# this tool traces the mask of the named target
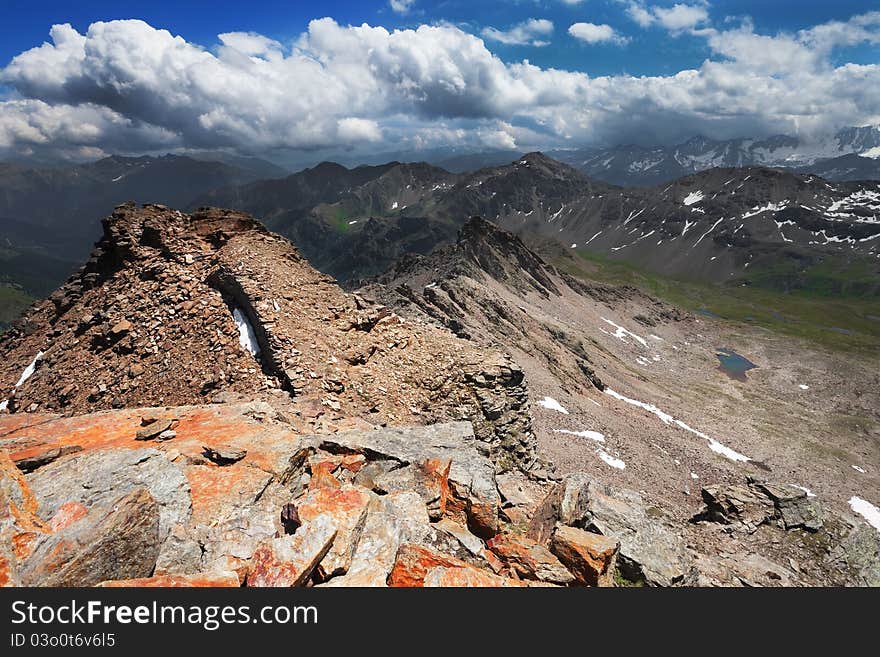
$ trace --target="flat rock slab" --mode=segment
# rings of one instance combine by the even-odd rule
[[[142,487],[125,494],[103,507],[93,507],[87,516],[59,532],[45,537],[21,566],[21,584],[28,586],[91,586],[107,580],[147,577],[153,572],[159,551],[159,506],[147,489]]]
[[[172,525],[186,521],[191,511],[190,485],[182,469],[169,461],[161,451],[149,448],[123,450],[111,449],[77,453],[56,461],[28,475],[27,481],[39,502],[38,514],[47,519],[55,515],[65,503],[78,502],[89,508],[104,505],[121,494],[145,486],[159,506],[160,520],[160,536],[163,540]]]

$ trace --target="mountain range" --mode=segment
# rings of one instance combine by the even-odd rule
[[[293,241],[317,268],[345,282],[378,275],[406,253],[425,253],[454,240],[459,228],[470,216],[483,216],[514,232],[554,240],[579,254],[630,263],[663,275],[733,284],[758,282],[789,291],[815,282],[817,270],[864,269],[865,275],[820,283],[860,293],[876,293],[877,247],[878,184],[870,181],[879,131],[867,128],[842,130],[832,142],[807,147],[791,137],[717,142],[699,138],[667,153],[662,166],[643,168],[649,178],[666,169],[675,180],[639,187],[621,187],[602,180],[612,178],[582,159],[576,167],[535,152],[500,165],[491,162],[506,155],[501,151],[487,153],[485,158],[459,159],[452,168],[488,161],[491,165],[459,173],[426,163],[395,162],[350,168],[329,161],[293,174],[254,158],[219,161],[180,156],[127,158],[111,157],[89,164],[51,169],[30,169],[17,165],[0,165],[0,320],[7,324],[35,298],[51,292],[84,258],[99,233],[99,218],[123,201],[150,202],[191,209],[203,206],[229,207],[248,212]],[[639,149],[617,149],[619,155],[636,156]],[[829,159],[823,156],[843,150],[859,151]],[[571,152],[554,152],[576,162]],[[783,162],[786,168],[762,166]],[[617,166],[612,158],[605,173]]]
[[[624,186],[648,186],[664,183],[686,175],[716,167],[724,168],[754,166],[788,168],[804,173],[815,173],[833,180],[878,179],[880,175],[880,126],[846,127],[828,138],[804,139],[787,135],[778,135],[762,139],[746,138],[717,140],[696,136],[680,144],[650,147],[635,145],[621,145],[605,149],[557,150],[549,153],[552,157],[572,165],[593,178]]]

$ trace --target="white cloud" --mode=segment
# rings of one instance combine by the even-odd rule
[[[110,152],[220,148],[268,154],[276,150],[310,151],[427,148],[447,145],[528,149],[594,143],[673,141],[699,133],[718,138],[786,132],[817,132],[880,121],[880,64],[834,64],[830,55],[835,47],[878,41],[880,18],[876,12],[790,34],[762,35],[749,23],[723,31],[705,27],[691,32],[706,41],[712,55],[699,68],[661,76],[614,75],[593,77],[581,72],[539,67],[527,61],[507,63],[492,53],[484,40],[449,24],[390,31],[382,27],[340,25],[328,18],[313,21],[292,47],[255,34],[234,32],[221,35],[217,44],[198,45],[137,20],[95,23],[82,35],[68,25],[52,27],[52,41],[18,55],[0,74],[13,95],[0,103],[0,156],[33,154],[83,158]],[[608,31],[584,28],[591,39]]]
[[[662,26],[671,31],[680,31],[694,28],[708,20],[708,12],[705,6],[698,5],[676,4],[669,8],[657,7],[653,8],[653,13],[657,20]]]
[[[587,22],[579,22],[571,25],[568,30],[569,34],[577,39],[590,44],[609,42],[621,44],[626,43],[627,39],[618,34],[612,27],[606,24],[595,24]]]
[[[549,46],[547,39],[553,32],[555,26],[551,21],[544,19],[536,19],[532,18],[518,24],[506,31],[502,31],[492,27],[486,27],[480,32],[484,38],[510,45]]]
[[[627,7],[626,11],[630,18],[643,27],[648,27],[657,24],[671,32],[680,32],[693,29],[707,22],[709,18],[708,11],[708,2],[699,2],[695,4],[689,4],[679,3],[669,7],[650,6],[639,0],[626,0]]]
[[[389,3],[390,7],[393,11],[397,13],[404,14],[408,13],[412,7],[415,3],[415,0],[390,0]]]

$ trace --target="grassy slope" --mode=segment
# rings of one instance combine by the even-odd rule
[[[568,273],[611,283],[632,285],[682,308],[692,311],[706,311],[728,320],[761,326],[779,333],[805,338],[832,349],[862,351],[876,350],[880,344],[880,296],[862,293],[871,284],[876,285],[876,277],[859,262],[848,265],[837,263],[823,263],[803,274],[796,289],[787,293],[773,288],[780,278],[780,272],[755,272],[735,285],[716,285],[668,278],[619,261],[612,261],[599,255],[579,252],[578,259],[560,259],[554,264]]]
[[[8,324],[21,315],[34,300],[31,296],[19,289],[0,283],[0,333],[7,328]]]

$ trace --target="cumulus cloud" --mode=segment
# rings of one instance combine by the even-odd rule
[[[587,22],[579,22],[571,25],[568,30],[569,34],[577,39],[590,44],[608,42],[620,44],[626,43],[627,39],[618,34],[612,27],[606,24],[595,24]]]
[[[708,10],[708,3],[702,2],[695,4],[678,3],[670,7],[650,6],[638,0],[628,0],[626,10],[631,19],[643,27],[648,27],[656,24],[672,32],[680,32],[692,29],[706,23],[709,19]]]
[[[510,45],[547,46],[550,42],[546,39],[553,33],[554,25],[550,20],[533,18],[520,23],[505,31],[499,30],[493,27],[485,27],[481,33],[484,38]]]
[[[412,7],[415,3],[415,0],[390,0],[389,5],[392,10],[397,13],[404,14],[408,13]]]
[[[712,55],[699,68],[662,76],[601,75],[539,67],[527,61],[508,63],[496,56],[481,38],[449,24],[390,31],[373,25],[343,26],[328,18],[314,20],[294,44],[281,44],[258,34],[235,32],[219,35],[217,44],[199,45],[138,20],[93,23],[83,35],[68,25],[53,26],[50,42],[19,54],[0,74],[12,95],[0,104],[0,156],[38,154],[82,158],[113,152],[222,148],[261,154],[277,151],[415,149],[454,145],[528,149],[626,141],[668,142],[700,133],[719,138],[787,132],[817,132],[880,121],[880,64],[834,64],[833,48],[878,40],[880,16],[867,13],[842,23],[827,23],[794,34],[760,35],[749,22],[723,31],[706,26],[691,32],[706,41]],[[604,30],[580,28],[594,37]]]

